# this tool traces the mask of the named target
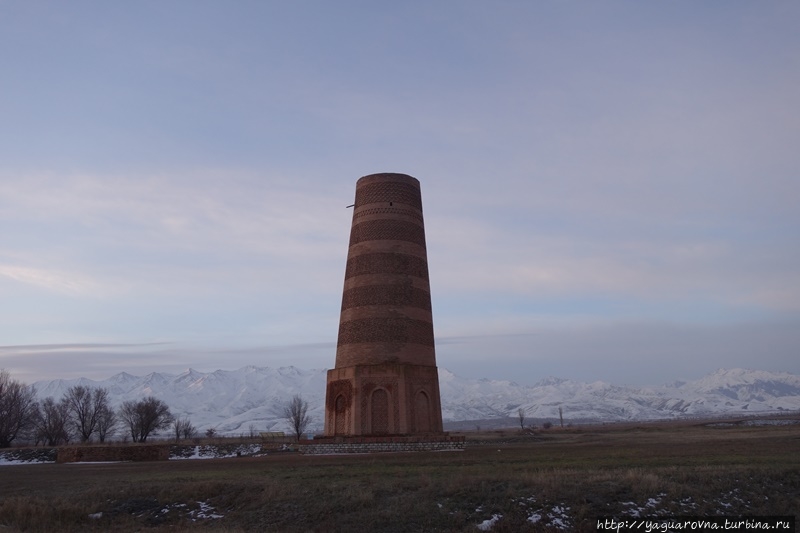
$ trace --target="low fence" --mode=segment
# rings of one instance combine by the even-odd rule
[[[312,440],[301,440],[298,446],[298,452],[308,455],[395,452],[450,451],[463,450],[465,445],[465,436],[437,435],[427,435],[425,436],[395,436],[373,437],[330,437],[316,438]]]
[[[165,444],[151,445],[145,444],[143,445],[128,445],[122,446],[118,445],[100,446],[95,445],[85,446],[65,446],[57,449],[56,463],[89,462],[134,461],[155,461],[168,460],[170,456],[170,446]]]

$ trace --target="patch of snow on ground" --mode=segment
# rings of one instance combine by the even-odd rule
[[[571,526],[568,514],[567,513],[571,507],[555,505],[547,516],[550,521],[550,525],[562,529],[567,529]]]
[[[635,518],[641,518],[645,512],[645,516],[653,513],[658,514],[657,509],[662,503],[663,498],[667,496],[665,493],[661,493],[654,497],[648,498],[647,502],[642,506],[638,506],[635,502],[622,502],[621,505],[632,507],[621,512],[623,513]]]
[[[696,509],[698,506],[692,499],[691,497],[687,497],[680,501],[679,503],[682,509]]]
[[[536,498],[532,496],[533,497],[525,498],[521,498],[517,501],[520,506],[526,506],[532,504],[536,502]]]
[[[228,458],[240,456],[250,456],[261,453],[262,449],[261,444],[243,444],[226,453],[221,451],[216,445],[195,445],[193,452],[189,455],[184,455],[177,453],[170,454],[170,460],[210,459]]]
[[[632,501],[620,502],[620,506],[629,507],[621,511],[622,515],[638,518],[645,516],[661,516],[670,514],[669,506],[677,504],[685,513],[689,514],[700,506],[690,496],[676,501],[665,500],[667,493],[661,493],[653,497],[648,498],[645,504],[640,506]],[[740,489],[735,488],[708,502],[704,499],[703,502],[715,504],[720,514],[730,513],[734,510],[749,509],[752,503],[742,497]]]
[[[484,521],[479,524],[477,524],[477,528],[482,531],[490,531],[495,524],[502,518],[502,514],[493,514],[491,518]]]
[[[177,503],[169,504],[161,508],[157,512],[158,515],[169,515],[173,510],[179,515],[187,516],[194,522],[201,520],[210,520],[222,518],[225,516],[217,513],[215,508],[207,502],[197,501],[197,509],[188,510],[189,505],[185,503]],[[146,514],[147,512],[136,515],[140,517]],[[102,512],[97,514],[102,516]]]
[[[190,511],[189,515],[192,517],[192,521],[195,521],[199,519],[218,519],[223,517],[225,515],[218,514],[215,512],[215,508],[206,502],[198,501],[199,509],[197,510]]]
[[[533,524],[543,522],[543,525],[560,529],[569,529],[571,526],[571,521],[568,512],[571,508],[563,504],[552,506],[549,512],[545,512],[545,507],[535,506],[536,498],[533,496],[527,498],[523,497],[512,501],[523,507],[528,512],[527,521]]]
[[[172,446],[170,460],[197,459],[207,459],[230,458],[240,456],[256,456],[265,454],[261,444],[254,444],[228,445],[219,446],[213,445],[197,445],[192,447],[191,453],[185,453],[181,454],[180,450],[186,450],[186,446]],[[53,450],[50,454],[45,450],[40,451],[21,449],[17,449],[0,451],[0,466],[13,465],[40,464],[54,464],[56,455]],[[125,461],[79,461],[72,463],[66,463],[72,465],[117,463]]]
[[[27,461],[23,461],[10,459],[6,459],[4,456],[0,456],[0,465],[11,465],[28,464],[31,462]]]
[[[0,466],[14,465],[55,463],[55,453],[49,453],[45,450],[8,449],[0,451]]]
[[[750,507],[750,502],[743,499],[740,495],[740,489],[735,488],[724,494],[715,500],[715,503],[720,506],[726,511],[730,510],[734,505],[741,506],[748,508]]]
[[[761,420],[747,420],[743,422],[743,425],[748,426],[777,426],[792,425],[800,423],[800,420],[788,419],[765,419]]]

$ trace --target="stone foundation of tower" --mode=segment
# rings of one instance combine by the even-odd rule
[[[361,365],[328,370],[327,382],[325,434],[329,436],[395,435],[439,433],[443,432],[437,367],[386,363],[371,365]]]

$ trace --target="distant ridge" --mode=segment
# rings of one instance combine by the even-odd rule
[[[622,421],[666,419],[690,416],[712,416],[800,411],[800,375],[741,369],[721,369],[698,380],[656,387],[619,386],[600,381],[588,383],[547,376],[531,387],[508,381],[485,379],[465,379],[440,367],[439,374],[444,422],[516,418],[520,407],[525,409],[527,419],[558,419],[560,407],[566,421]],[[219,434],[236,435],[251,431],[283,431],[288,429],[280,414],[282,403],[298,393],[310,403],[313,420],[311,431],[321,431],[323,416],[326,373],[324,369],[303,370],[292,366],[278,368],[247,366],[233,371],[219,370],[207,373],[191,369],[179,374],[155,373],[137,376],[122,372],[103,380],[75,379],[34,382],[38,396],[60,398],[66,389],[75,384],[108,388],[113,405],[151,395],[168,403],[174,415],[187,416],[201,432],[213,427]]]

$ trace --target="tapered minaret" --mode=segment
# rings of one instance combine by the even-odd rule
[[[438,376],[436,364],[425,236],[419,180],[404,174],[383,173],[362,177],[357,183],[342,301],[335,367],[328,371],[324,434],[330,436],[405,435],[442,433],[442,423]]]

